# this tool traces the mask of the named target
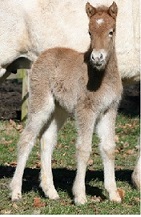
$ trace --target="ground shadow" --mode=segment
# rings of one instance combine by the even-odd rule
[[[55,184],[56,189],[60,189],[63,191],[67,192],[70,197],[73,198],[72,195],[72,187],[76,172],[75,170],[71,170],[64,168],[55,168],[57,169],[53,169],[54,185]],[[40,175],[40,171],[41,170],[37,169],[26,168],[24,173],[23,182],[23,192],[27,192],[32,191],[30,190],[36,191],[42,196],[44,196],[42,191],[40,187],[39,186]],[[103,181],[103,171],[99,170],[95,171],[88,170],[86,176],[86,187],[87,195],[95,196],[99,196],[103,199],[107,199],[106,198],[101,189],[97,187],[93,187],[88,183],[92,180]],[[132,170],[117,170],[116,173],[116,180],[129,183],[132,186],[131,177]],[[15,168],[10,166],[0,166],[0,179],[5,178],[12,178]]]

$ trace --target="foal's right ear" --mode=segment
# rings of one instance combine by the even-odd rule
[[[96,12],[96,8],[92,6],[88,1],[86,4],[86,12],[89,18],[91,18]]]
[[[109,11],[110,16],[112,16],[115,20],[118,12],[118,8],[116,3],[114,1],[111,6],[110,6],[108,11]]]

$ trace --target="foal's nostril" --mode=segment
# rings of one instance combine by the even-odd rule
[[[91,57],[90,57],[92,61],[96,62],[100,62],[103,61],[104,57],[102,53],[91,53]]]
[[[100,56],[100,60],[103,60],[103,54],[101,52]]]
[[[99,70],[103,68],[104,68],[104,67],[106,63],[106,58],[105,60],[106,56],[106,53],[103,49],[99,50],[93,49],[93,50],[90,56],[90,62],[91,62],[93,66]]]
[[[92,52],[91,56],[91,60],[93,60],[94,62],[95,58],[93,54]]]

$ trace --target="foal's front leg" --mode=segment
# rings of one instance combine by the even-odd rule
[[[121,199],[117,190],[115,178],[115,167],[114,163],[115,159],[115,145],[116,147],[115,140],[115,126],[116,112],[116,108],[111,108],[102,116],[97,126],[97,131],[101,141],[100,142],[100,149],[104,167],[104,181],[105,189],[108,191],[110,200],[113,201],[117,202],[121,202]]]
[[[73,186],[74,201],[76,205],[79,205],[84,204],[87,202],[85,188],[85,179],[87,163],[89,159],[90,156],[92,139],[94,125],[95,119],[93,113],[88,111],[86,111],[81,114],[79,113],[76,118],[78,131],[78,136],[76,146],[77,167],[77,171],[75,179]]]

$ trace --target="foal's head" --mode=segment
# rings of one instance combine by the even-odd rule
[[[104,7],[95,8],[89,3],[86,4],[86,12],[90,20],[89,23],[89,32],[91,39],[91,45],[90,47],[91,51],[90,60],[93,66],[98,70],[103,70],[105,67],[112,53],[114,46],[115,38],[116,18],[118,9],[116,4],[114,1],[113,4],[109,7],[110,8],[102,6]]]

